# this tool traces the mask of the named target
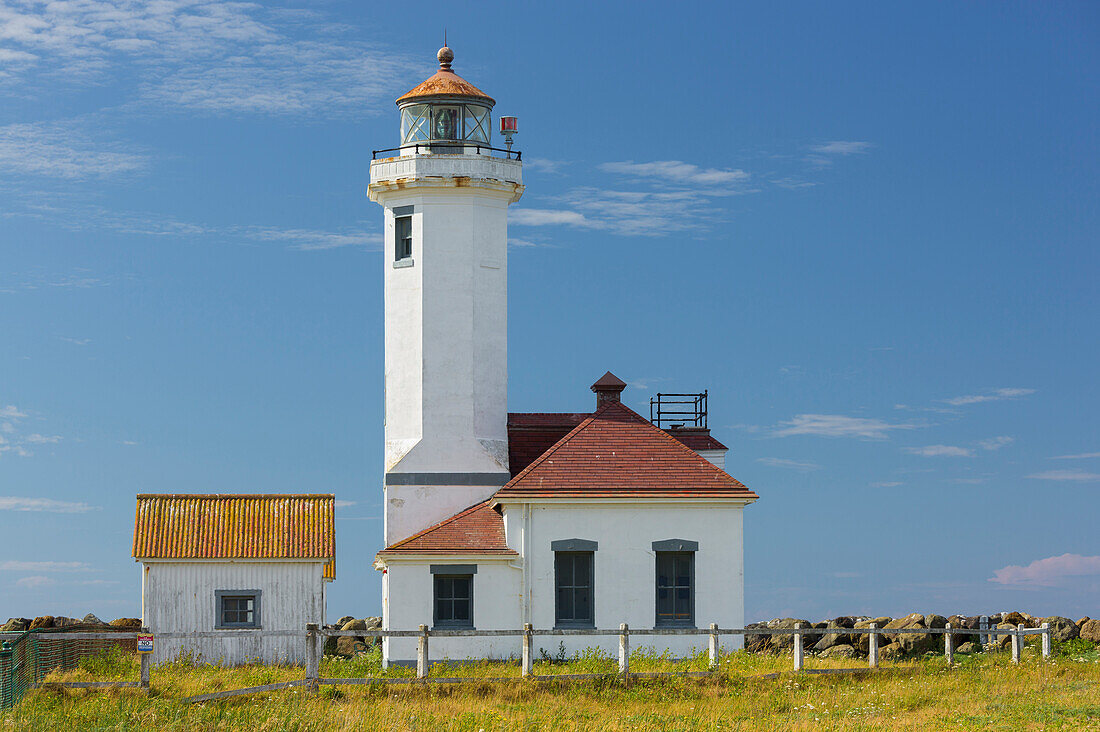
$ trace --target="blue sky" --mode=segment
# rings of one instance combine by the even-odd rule
[[[395,98],[429,75],[446,25],[458,72],[499,100],[495,113],[519,116],[528,190],[510,214],[510,401],[512,411],[589,410],[589,385],[609,368],[630,383],[624,399],[643,414],[653,392],[710,390],[711,427],[730,449],[728,470],[762,496],[746,515],[746,616],[1024,611],[1078,617],[1100,611],[1100,453],[1097,322],[1100,9],[1091,3],[873,3],[456,5],[383,3],[248,3],[0,0],[0,615],[138,615],[141,577],[130,555],[134,494],[141,492],[335,492],[338,498],[338,580],[330,591],[330,616],[377,614],[380,581],[369,565],[381,538],[382,369],[381,210],[364,197],[371,151],[398,143]]]

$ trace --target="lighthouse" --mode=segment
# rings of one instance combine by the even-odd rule
[[[494,99],[453,71],[454,52],[446,46],[438,50],[439,71],[396,100],[400,116],[400,143],[390,150],[376,152],[370,167],[369,198],[384,208],[385,427],[384,484],[385,540],[387,547],[489,497],[509,480],[507,425],[507,208],[524,193],[520,155],[491,147]]]

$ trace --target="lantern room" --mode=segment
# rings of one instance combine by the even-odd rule
[[[438,52],[439,69],[435,74],[401,97],[396,101],[401,113],[401,147],[427,145],[425,152],[462,152],[457,147],[464,147],[469,144],[489,146],[491,134],[491,111],[495,103],[492,98],[454,72],[451,68],[455,53],[445,45]]]

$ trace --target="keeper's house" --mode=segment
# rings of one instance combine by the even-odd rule
[[[153,661],[157,663],[189,653],[199,661],[234,665],[257,661],[268,663],[304,662],[305,645],[300,638],[259,635],[258,631],[304,631],[307,623],[324,623],[327,583],[335,578],[335,504],[334,495],[166,495],[146,494],[137,496],[133,557],[142,564],[142,620],[154,635],[170,633],[204,634],[180,639],[156,638]],[[255,630],[257,634],[230,632]]]

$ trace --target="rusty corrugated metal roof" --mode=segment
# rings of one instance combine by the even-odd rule
[[[323,575],[328,579],[335,578],[335,498],[333,494],[139,494],[136,506],[133,551],[134,558],[185,559],[281,559],[327,559]]]

